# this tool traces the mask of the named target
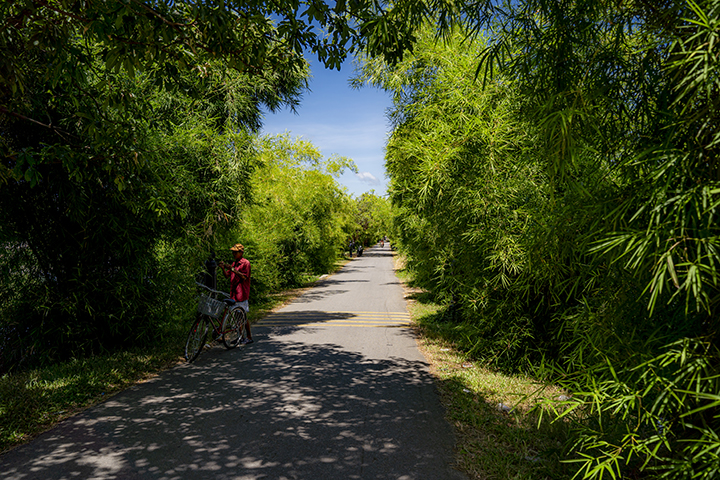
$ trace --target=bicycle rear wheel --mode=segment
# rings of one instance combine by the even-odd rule
[[[239,344],[245,329],[246,316],[244,310],[240,307],[239,307],[232,310],[225,316],[221,330],[223,331],[222,341],[226,348],[229,349],[235,348]]]
[[[189,332],[188,335],[185,348],[185,357],[187,362],[191,362],[195,360],[204,346],[208,328],[208,324],[204,316],[198,315]]]

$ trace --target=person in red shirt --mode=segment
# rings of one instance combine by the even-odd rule
[[[235,260],[230,264],[220,261],[219,265],[221,268],[225,277],[230,278],[231,288],[230,292],[232,301],[234,300],[245,310],[246,314],[250,311],[248,302],[250,290],[251,268],[250,262],[244,258],[244,246],[239,243],[230,248]],[[246,321],[247,338],[244,343],[253,343],[250,327],[250,322]]]

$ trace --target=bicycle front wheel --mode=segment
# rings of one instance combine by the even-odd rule
[[[189,332],[188,335],[185,348],[185,357],[187,362],[191,362],[195,360],[204,346],[207,333],[208,325],[205,319],[202,315],[198,315]]]
[[[222,341],[226,348],[229,349],[235,348],[239,344],[245,329],[246,316],[244,310],[240,307],[239,307],[227,313],[223,321],[223,324],[221,329],[223,333],[222,337]]]

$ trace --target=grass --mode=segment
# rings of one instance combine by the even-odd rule
[[[148,379],[184,360],[183,347],[189,323],[185,321],[178,321],[176,330],[171,332],[150,348],[96,356],[84,359],[74,359],[63,363],[26,371],[12,372],[0,376],[0,453],[26,442],[63,420],[135,384]],[[310,287],[317,277],[308,275],[304,287],[269,295],[253,303],[249,316],[250,323],[255,323],[273,310],[286,304]],[[341,268],[346,261],[335,264],[335,270]]]
[[[176,343],[173,350],[167,344],[153,352],[126,352],[84,359],[77,359],[39,369],[4,374],[0,380],[0,452],[25,442],[59,422],[100,401],[177,363],[179,347]]]
[[[564,423],[537,422],[545,402],[557,403],[563,392],[524,375],[509,375],[486,368],[458,349],[448,337],[447,327],[439,326],[435,320],[442,316],[444,307],[434,302],[431,294],[408,286],[413,280],[399,260],[396,264],[397,275],[406,285],[406,296],[410,312],[417,330],[419,346],[429,363],[431,372],[436,378],[441,399],[446,409],[446,414],[456,433],[456,464],[472,479],[550,479],[557,480],[573,478],[567,465],[561,462],[568,431]]]

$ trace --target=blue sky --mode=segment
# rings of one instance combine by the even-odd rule
[[[348,83],[354,71],[350,60],[344,63],[341,71],[325,69],[316,59],[310,59],[311,69],[310,91],[304,94],[295,115],[288,108],[276,113],[267,113],[264,120],[263,133],[272,134],[288,132],[294,137],[301,137],[316,146],[326,158],[334,153],[354,159],[359,173],[346,172],[338,181],[347,188],[349,193],[356,196],[373,189],[377,195],[385,195],[387,186],[384,167],[384,148],[389,129],[385,113],[392,103],[388,94],[373,87],[364,87],[358,90],[351,88]]]

